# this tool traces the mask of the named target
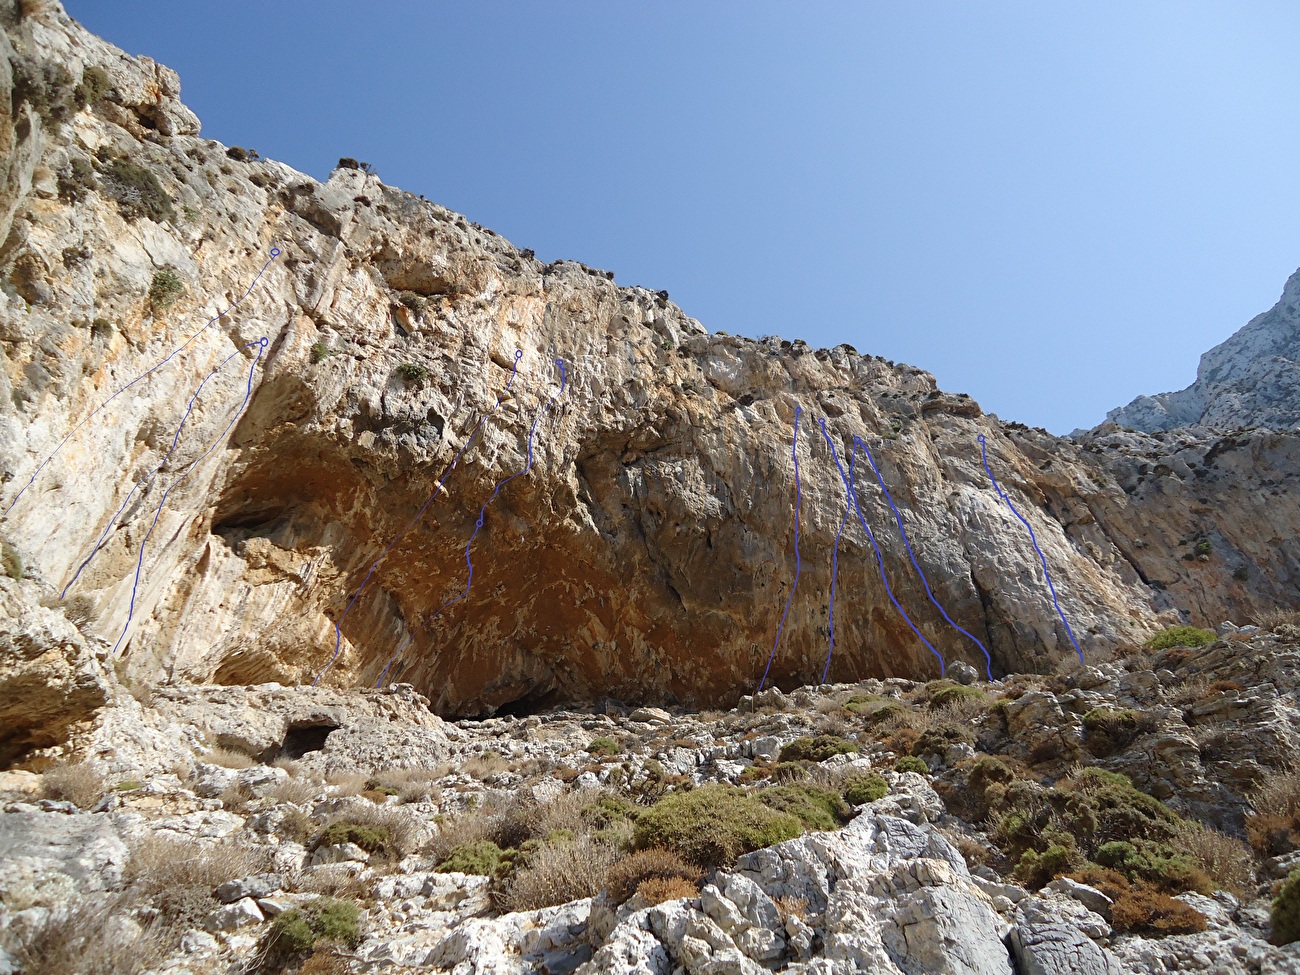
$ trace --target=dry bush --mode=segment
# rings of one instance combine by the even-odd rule
[[[884,743],[887,749],[897,755],[909,755],[914,744],[920,740],[922,736],[921,732],[910,727],[900,727],[884,737]]]
[[[802,919],[806,917],[808,904],[807,899],[791,895],[779,896],[775,901],[775,905],[783,921],[792,917]]]
[[[939,708],[911,708],[892,714],[879,724],[878,731],[882,734],[897,734],[909,731],[915,732],[919,735],[929,733],[943,734],[957,729],[968,736],[971,717],[989,711],[991,701],[972,698],[959,698]]]
[[[489,839],[492,826],[492,816],[488,813],[472,811],[437,820],[437,831],[425,842],[420,852],[438,863],[444,861],[456,847],[473,844]]]
[[[279,756],[270,763],[272,767],[278,768],[286,772],[292,777],[296,777],[301,773],[302,765],[300,761],[286,756]]]
[[[364,774],[352,772],[331,772],[326,776],[325,783],[334,790],[335,795],[339,797],[356,796],[365,789],[370,777]]]
[[[1191,857],[1212,880],[1217,888],[1231,893],[1240,899],[1247,897],[1254,884],[1252,849],[1244,842],[1190,820],[1175,839],[1177,848]]]
[[[1258,811],[1246,817],[1245,825],[1248,841],[1258,854],[1265,857],[1282,855],[1300,847],[1300,770],[1288,769],[1262,775],[1248,797],[1252,806]]]
[[[221,746],[214,746],[205,751],[201,758],[204,763],[213,764],[232,769],[245,769],[259,765],[258,761],[245,753]]]
[[[511,764],[502,756],[495,752],[483,752],[471,756],[462,762],[458,771],[480,780],[511,770]]]
[[[358,803],[330,816],[323,825],[323,829],[328,829],[333,823],[346,823],[386,832],[388,839],[388,848],[394,859],[399,859],[415,851],[425,840],[425,830],[421,820],[400,807]]]
[[[841,794],[851,778],[862,775],[862,769],[844,765],[826,766],[819,763],[811,766],[807,769],[808,773],[807,783]]]
[[[636,892],[646,906],[654,906],[668,901],[696,897],[700,893],[697,885],[685,879],[677,877],[653,877],[645,880],[637,887]]]
[[[189,839],[169,839],[156,833],[144,836],[132,843],[124,878],[125,887],[136,900],[145,902],[158,913],[158,923],[177,937],[186,929],[195,926],[218,905],[214,895],[215,888],[225,882],[267,871],[273,865],[270,850],[232,842],[208,844]]]
[[[1115,870],[1093,866],[1070,873],[1069,878],[1093,887],[1112,899],[1112,922],[1117,932],[1150,934],[1156,937],[1204,931],[1208,922],[1203,914],[1171,896],[1144,883],[1133,883]]]
[[[441,790],[436,783],[451,771],[451,767],[445,764],[433,769],[425,767],[389,770],[375,774],[370,780],[382,789],[392,789],[403,804],[427,800],[435,800],[441,795]]]
[[[238,814],[247,812],[249,805],[256,797],[251,787],[246,784],[235,782],[223,789],[219,797],[223,809]]]
[[[1261,627],[1275,631],[1279,631],[1286,627],[1300,628],[1300,610],[1293,610],[1277,609],[1263,615],[1259,623]]]
[[[947,838],[963,857],[971,868],[988,863],[992,857],[992,852],[987,845],[964,833],[947,827],[940,827],[939,831]]]
[[[1286,769],[1267,774],[1259,779],[1248,797],[1252,805],[1257,809],[1266,810],[1272,813],[1290,813],[1300,809],[1300,769]]]
[[[829,735],[837,737],[846,738],[853,736],[859,731],[859,723],[845,716],[842,710],[838,709],[832,712],[819,714],[813,725],[814,732],[818,735]]]
[[[616,903],[623,903],[631,897],[645,881],[652,879],[666,880],[673,879],[689,883],[696,891],[704,873],[700,869],[675,852],[660,848],[651,848],[626,855],[614,862],[607,871],[605,886]]]
[[[65,617],[79,630],[83,631],[97,623],[100,618],[93,599],[83,594],[76,594],[67,601],[64,606]]]
[[[13,925],[0,936],[0,943],[16,963],[18,971],[44,975],[133,975],[156,968],[167,955],[169,946],[155,924],[147,923],[138,931],[128,924],[130,905],[125,897],[115,897],[78,900],[50,911],[47,916],[29,925]]]
[[[1112,907],[1112,919],[1114,927],[1120,932],[1147,933],[1160,937],[1168,935],[1192,933],[1207,930],[1207,918],[1200,912],[1165,893],[1149,888],[1134,888],[1117,899]]]
[[[368,899],[371,895],[370,885],[373,879],[363,880],[354,875],[346,864],[336,864],[319,866],[292,878],[292,888],[299,893],[309,893],[346,900],[358,901]]]
[[[1184,708],[1205,697],[1211,681],[1207,675],[1194,675],[1188,677],[1172,690],[1167,700],[1170,706]]]
[[[41,780],[42,791],[46,798],[70,802],[82,809],[89,809],[101,799],[107,790],[101,774],[89,763],[68,763],[53,766],[44,773]]]
[[[610,868],[618,855],[613,849],[588,837],[580,837],[571,841],[544,845],[528,856],[526,865],[515,872],[508,882],[500,899],[501,908],[510,911],[528,911],[562,904],[594,895],[604,888]]]
[[[291,803],[297,805],[302,805],[316,798],[322,791],[320,786],[314,782],[291,779],[278,783],[269,789],[266,794],[278,803]]]
[[[297,970],[297,975],[348,975],[350,969],[346,957],[340,952],[347,950],[345,946],[326,941],[318,944],[310,955]]]

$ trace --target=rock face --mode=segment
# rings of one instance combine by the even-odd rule
[[[1008,931],[986,896],[972,881],[962,856],[935,829],[867,811],[837,833],[816,833],[750,854],[703,888],[699,900],[676,900],[631,913],[614,928],[579,975],[610,973],[734,972],[756,975],[764,971],[837,975],[866,971],[882,973],[933,972],[948,975],[1011,975],[1012,969],[1003,939]],[[781,912],[777,903],[799,903],[798,913]]]
[[[1253,427],[1289,430],[1300,428],[1300,270],[1288,279],[1279,302],[1202,356],[1194,384],[1180,391],[1137,397],[1129,405],[1107,412],[1107,422],[1146,432],[1196,425],[1221,432]]]
[[[0,730],[0,764],[7,764],[31,750],[61,744],[73,728],[92,719],[96,712],[113,697],[113,680],[93,649],[63,613],[37,605],[32,595],[23,591],[37,588],[0,576]]]
[[[34,593],[89,600],[91,634],[134,682],[311,683],[370,685],[394,679],[414,685],[444,715],[530,710],[561,701],[732,702],[761,676],[789,593],[795,590],[769,678],[786,687],[819,678],[828,652],[831,570],[848,497],[840,472],[858,435],[870,446],[932,592],[963,636],[932,605],[865,454],[853,463],[862,516],[879,542],[886,590],[873,546],[852,514],[838,544],[832,679],[939,675],[936,657],[913,633],[895,600],[942,658],[998,673],[1046,669],[1075,655],[1026,530],[992,489],[980,454],[1035,533],[1063,611],[1085,655],[1104,656],[1186,613],[1202,624],[1296,604],[1297,436],[1204,441],[1200,467],[1163,462],[1157,444],[1081,446],[984,415],[969,398],[941,393],[928,373],[853,351],[708,334],[661,292],[615,285],[610,274],[565,261],[543,264],[490,231],[354,168],[338,168],[326,183],[199,137],[173,72],[92,37],[50,2],[6,26],[9,61],[0,96],[0,474],[1,534],[24,560]],[[66,69],[68,84],[30,95],[42,64]],[[1215,539],[1215,559],[1189,565],[1182,549],[1203,537]]]

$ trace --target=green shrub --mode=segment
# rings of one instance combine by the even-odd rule
[[[1148,650],[1157,651],[1175,647],[1201,647],[1214,642],[1216,638],[1212,632],[1190,626],[1177,626],[1166,629],[1149,639],[1144,646]]]
[[[12,72],[11,100],[14,106],[26,101],[47,123],[60,123],[70,118],[76,106],[75,101],[76,96],[71,74],[60,64],[50,61],[38,62],[24,58],[11,60]]]
[[[893,770],[897,772],[913,772],[923,774],[929,774],[930,770],[926,762],[919,757],[909,755],[898,759],[893,766]]]
[[[329,824],[319,835],[313,844],[313,849],[347,843],[352,843],[373,855],[390,856],[395,849],[391,832],[383,826],[357,823],[341,820]]]
[[[801,737],[784,746],[779,755],[779,762],[798,761],[808,761],[819,763],[837,754],[855,754],[858,750],[856,745],[842,738],[831,735],[819,735],[815,737]]]
[[[621,822],[633,820],[638,809],[631,801],[616,794],[604,793],[594,800],[582,806],[579,812],[583,824],[594,830],[604,830]]]
[[[1300,939],[1300,870],[1292,870],[1287,876],[1271,906],[1270,918],[1274,943],[1280,945],[1288,944]]]
[[[460,844],[452,848],[447,857],[437,864],[434,871],[444,873],[454,872],[492,876],[501,867],[504,862],[508,862],[515,851],[504,851],[489,839]]]
[[[1095,862],[1124,874],[1128,879],[1144,881],[1153,888],[1170,893],[1178,893],[1190,890],[1209,895],[1215,886],[1201,868],[1188,857],[1175,851],[1170,845],[1139,840],[1136,844],[1116,839],[1101,845],[1094,854]]]
[[[1030,887],[1037,890],[1057,877],[1081,865],[1082,858],[1076,849],[1062,844],[1053,844],[1041,853],[1031,849],[1023,853],[1015,868],[1015,877]]]
[[[57,190],[59,198],[67,202],[80,202],[86,199],[90,192],[98,188],[92,164],[85,157],[73,157],[65,169],[60,172],[57,179]]]
[[[311,358],[313,363],[319,363],[336,354],[328,345],[322,341],[317,341],[310,347]]]
[[[132,221],[142,216],[147,217],[157,223],[175,220],[175,213],[172,201],[152,171],[127,160],[113,157],[101,171],[105,190],[118,204],[123,217]]]
[[[587,752],[594,755],[614,755],[619,754],[621,748],[617,741],[609,737],[597,737],[590,742],[586,748]]]
[[[983,755],[970,767],[969,782],[970,786],[982,793],[990,784],[1008,784],[1016,778],[1015,773],[1003,762],[993,756]]]
[[[116,92],[107,73],[101,68],[97,66],[89,66],[83,72],[82,79],[74,91],[74,100],[77,105],[94,107],[106,100],[115,100],[117,96]]]
[[[398,293],[398,302],[416,314],[422,314],[426,311],[428,302],[425,297],[415,292],[407,290],[404,290]]]
[[[797,817],[806,829],[818,831],[828,831],[835,830],[850,818],[851,810],[841,795],[830,790],[810,785],[782,785],[763,789],[757,793],[759,801],[775,810],[792,814]]]
[[[843,705],[844,709],[855,714],[867,713],[879,705],[898,704],[895,700],[877,695],[853,695]]]
[[[766,777],[778,783],[789,783],[809,779],[809,773],[806,767],[798,762],[780,762],[771,768]]]
[[[1232,575],[1235,580],[1240,581],[1245,581],[1249,579],[1249,569],[1245,566],[1241,566],[1233,571]]]
[[[1094,854],[1096,862],[1106,867],[1122,869],[1128,864],[1136,859],[1137,855],[1136,847],[1128,841],[1116,840],[1101,845]]]
[[[958,684],[949,684],[938,689],[932,693],[928,702],[930,707],[938,708],[954,704],[964,700],[971,700],[984,701],[988,697],[983,691],[977,688]]]
[[[307,956],[318,942],[332,941],[353,949],[361,942],[359,907],[355,903],[330,897],[321,897],[302,906],[282,913],[272,921],[264,943],[264,956],[269,965],[282,966]]]
[[[9,577],[19,582],[23,581],[25,570],[24,563],[19,553],[8,541],[0,539],[0,566]]]
[[[887,782],[878,773],[870,772],[857,774],[846,780],[843,793],[845,799],[852,807],[876,801],[888,793],[889,789]]]
[[[1210,555],[1213,551],[1213,544],[1207,540],[1203,539],[1196,542],[1193,550],[1195,555]]]
[[[148,293],[149,302],[155,310],[163,310],[171,306],[183,293],[186,288],[173,267],[165,266],[154,274]]]
[[[791,814],[774,810],[741,789],[711,783],[690,791],[668,795],[638,815],[634,833],[634,846],[638,849],[660,847],[674,851],[701,867],[710,868],[728,865],[741,855],[799,835],[802,831],[800,820]]]
[[[415,383],[423,381],[428,375],[428,369],[423,365],[416,363],[407,362],[398,367],[398,373],[403,380],[408,383]]]
[[[931,754],[944,755],[949,749],[954,743],[974,744],[975,740],[974,736],[966,725],[955,722],[946,721],[936,727],[927,729],[921,733],[911,745],[910,753],[915,756],[921,756]]]
[[[1088,710],[1083,717],[1082,721],[1084,728],[1088,731],[1098,731],[1110,734],[1136,729],[1140,715],[1131,709],[1113,709],[1105,707],[1099,707]]]
[[[1084,857],[1117,864],[1130,876],[1169,891],[1205,890],[1209,880],[1191,859],[1176,852],[1179,839],[1188,824],[1160,801],[1136,789],[1125,776],[1091,767],[1051,788],[1029,780],[1015,779],[999,789],[996,806],[1001,812],[992,825],[991,836],[1005,856],[1018,861],[1028,849],[1041,856],[1053,845],[1077,846]],[[1036,867],[1036,861],[1030,860],[1025,869]]]
[[[1082,719],[1085,732],[1085,742],[1091,752],[1100,757],[1109,755],[1131,743],[1140,733],[1143,716],[1137,712],[1129,709],[1117,709],[1098,707],[1087,711]]]

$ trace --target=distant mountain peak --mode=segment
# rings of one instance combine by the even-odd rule
[[[1126,406],[1109,411],[1106,422],[1146,432],[1193,426],[1218,431],[1257,427],[1288,429],[1300,427],[1300,269],[1288,278],[1279,302],[1201,357],[1196,380],[1183,390],[1138,397]]]

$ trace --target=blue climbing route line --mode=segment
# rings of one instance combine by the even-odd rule
[[[146,545],[158,521],[168,496],[194,469],[203,460],[218,446],[242,413],[251,395],[253,376],[268,343],[267,337],[263,337],[255,343],[260,347],[257,354],[250,366],[245,396],[225,427],[202,454],[185,467],[162,495],[149,529],[140,545],[127,619],[124,623],[122,631],[114,645],[112,653],[115,654],[125,637],[133,616]],[[167,456],[175,449],[175,441]],[[192,410],[193,398],[189,406]]]
[[[838,552],[841,538],[849,515],[851,504],[851,497],[846,494],[845,510],[838,530],[835,539],[833,554],[829,610],[829,648],[821,680],[822,684],[826,684],[833,653],[835,637],[834,630],[834,603],[837,578]],[[849,461],[850,481],[852,478],[856,454],[851,454]]]
[[[386,663],[377,680],[376,687],[381,687],[389,670],[422,629],[445,610],[466,598],[471,590],[474,571],[471,556],[471,548],[478,533],[483,528],[486,510],[496,498],[504,486],[516,478],[526,474],[530,471],[533,463],[533,439],[537,425],[567,388],[567,376],[563,360],[556,358],[555,363],[560,372],[560,390],[554,394],[534,419],[527,440],[527,460],[523,468],[498,482],[488,499],[482,506],[473,531],[465,547],[465,559],[469,570],[465,589],[457,596],[443,603],[438,609],[428,616],[412,631],[404,637],[398,648]]]
[[[903,519],[881,474],[868,445],[859,437],[854,435],[853,441],[855,448],[860,448],[865,454],[875,474],[876,478],[893,513],[910,560],[921,580],[930,601],[950,626],[967,637],[979,647],[986,660],[986,674],[989,680],[993,680],[991,672],[991,658],[988,650],[981,641],[952,620],[932,592],[925,574],[919,565],[914,554],[905,529]]]
[[[796,559],[796,571],[792,587],[787,599],[771,652],[758,688],[758,692],[762,691],[776,653],[787,617],[797,588],[801,567],[801,560],[798,541],[798,532],[801,501],[801,490],[800,475],[797,454],[797,442],[799,421],[802,411],[801,407],[796,406],[792,444],[792,456],[794,467],[796,490],[796,500],[794,522],[794,544]]]
[[[1055,588],[1052,581],[1045,556],[1038,544],[1032,528],[1029,523],[1014,506],[1009,496],[1000,486],[992,473],[988,462],[985,436],[981,433],[977,438],[980,445],[983,465],[995,491],[1007,505],[1018,520],[1023,524],[1040,559],[1055,609],[1062,622],[1079,658],[1080,662],[1084,663],[1084,655],[1060,606]]]
[[[345,620],[370,579],[380,564],[398,542],[422,517],[465,451],[483,427],[487,420],[499,406],[517,374],[518,364],[524,352],[517,349],[515,353],[510,376],[494,404],[483,416],[470,434],[463,442],[450,463],[445,469],[422,506],[402,530],[395,536],[372,564],[341,616],[335,621],[336,643],[333,654],[313,679],[312,686],[317,686],[320,680],[341,654],[341,624]]]
[[[255,276],[246,291],[231,306],[214,317],[166,357],[142,374],[113,393],[72,429],[38,467],[23,487],[0,515],[5,517],[41,472],[77,432],[115,398],[159,369],[188,346],[214,323],[232,311],[250,294],[265,271],[281,253],[280,247],[273,247],[270,252],[270,257]]]
[[[939,661],[942,676],[946,669],[942,655],[924,636],[899,604],[890,587],[886,576],[882,552],[860,509],[858,499],[852,479],[846,475],[837,453],[825,426],[825,418],[819,421],[823,435],[831,451],[833,459],[843,481],[857,516],[875,552],[880,575],[889,599],[912,631]]]
[[[136,491],[145,489],[164,466],[176,448],[181,433],[206,382],[232,360],[254,345],[266,346],[266,339],[259,339],[245,344],[232,353],[205,376],[196,389],[190,400],[184,415],[177,429],[170,449],[161,462],[141,480],[134,485],[119,509],[109,520],[103,532],[86,557],[80,564],[75,574],[60,593],[60,599],[65,598],[68,591],[102,547],[116,520],[126,508]]]

